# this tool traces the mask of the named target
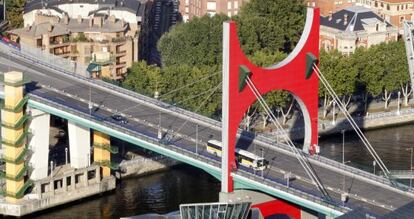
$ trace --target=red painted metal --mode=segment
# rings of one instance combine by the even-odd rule
[[[278,214],[282,215],[286,215],[292,218],[293,219],[301,219],[301,209],[297,206],[286,202],[282,200],[276,200],[268,202],[267,202],[251,206],[253,207],[251,208],[258,208],[261,212],[264,218],[274,215],[278,215]]]
[[[315,149],[313,145],[317,145],[318,137],[317,124],[318,126],[318,79],[316,74],[312,74],[308,79],[305,78],[307,53],[311,53],[319,58],[319,9],[315,8],[314,13],[312,26],[308,37],[301,50],[293,60],[286,64],[275,69],[267,69],[256,66],[250,62],[243,52],[238,38],[236,24],[232,20],[230,23],[230,41],[229,50],[230,54],[229,61],[229,111],[228,148],[229,146],[228,160],[230,163],[229,167],[228,184],[229,192],[233,192],[233,180],[230,174],[235,165],[235,148],[237,131],[244,114],[247,110],[256,100],[254,95],[247,85],[240,93],[239,90],[239,67],[244,65],[252,72],[251,79],[256,87],[262,95],[274,90],[284,90],[293,94],[305,104],[310,116],[311,136],[311,141],[310,154],[314,153]]]

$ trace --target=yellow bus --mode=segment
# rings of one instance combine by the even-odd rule
[[[248,151],[240,149],[236,149],[236,154],[237,162],[241,165],[257,170],[263,170],[267,168],[268,168],[269,162],[265,159],[254,154]],[[222,153],[222,144],[220,141],[214,140],[209,140],[207,143],[207,152],[208,152],[217,156],[221,157]]]

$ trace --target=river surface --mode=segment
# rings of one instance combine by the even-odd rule
[[[115,218],[150,213],[166,213],[177,210],[180,203],[211,202],[218,201],[218,193],[220,189],[220,185],[218,181],[206,173],[188,166],[180,166],[167,172],[159,173],[139,178],[124,180],[118,184],[117,189],[113,192],[83,200],[33,215],[29,218]],[[414,146],[414,125],[409,125],[405,126],[369,131],[365,133],[367,137],[382,159],[389,169],[409,169],[410,165],[410,148]],[[345,160],[348,165],[357,166],[372,172],[373,170],[372,159],[355,135],[351,132],[345,132]],[[342,134],[338,134],[320,139],[321,150],[321,154],[336,160],[342,161]]]

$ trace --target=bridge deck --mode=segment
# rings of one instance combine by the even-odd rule
[[[66,104],[70,107],[74,106],[88,111],[89,90],[91,89],[92,100],[96,105],[93,110],[94,115],[109,118],[112,113],[117,110],[127,114],[129,118],[129,126],[156,135],[160,114],[162,127],[167,130],[173,130],[186,137],[175,141],[188,146],[189,150],[195,150],[194,145],[196,123],[199,124],[199,139],[204,142],[212,138],[220,140],[221,134],[218,127],[198,121],[187,121],[173,113],[141,102],[134,98],[106,88],[98,87],[85,81],[81,82],[76,79],[68,77],[47,68],[0,53],[0,71],[18,70],[22,71],[35,82],[28,86],[33,94],[49,98]],[[399,191],[382,182],[376,182],[371,179],[366,179],[357,173],[355,174],[345,171],[346,190],[350,193],[350,200],[348,204],[350,207],[362,205],[372,211],[384,213],[401,206],[412,201],[414,196],[405,192]],[[250,140],[242,139],[239,146],[246,147],[260,155],[259,148],[263,148],[267,159],[271,160],[272,167],[265,171],[265,176],[279,179],[283,181],[283,172],[291,171],[297,178],[290,185],[306,190],[310,193],[319,194],[311,183],[296,159],[292,154],[281,146],[271,145],[255,140],[254,144],[250,144]],[[312,159],[312,164],[322,181],[327,187],[332,197],[339,201],[342,187],[343,172],[336,167],[330,166]],[[204,153],[205,147],[200,145],[199,152]]]

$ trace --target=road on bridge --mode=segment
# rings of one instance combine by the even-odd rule
[[[98,87],[86,81],[82,82],[70,76],[65,76],[61,73],[29,61],[25,61],[0,52],[0,71],[5,72],[12,70],[22,71],[32,82],[27,87],[29,91],[40,96],[54,99],[87,110],[90,95],[95,106],[92,110],[93,114],[109,118],[115,112],[125,114],[130,123],[125,126],[132,126],[157,135],[159,120],[164,130],[182,137],[175,138],[174,141],[188,146],[195,150],[196,127],[198,124],[199,141],[198,153],[205,153],[205,143],[210,139],[221,140],[220,127],[205,124],[196,119],[190,121],[178,116],[174,113],[168,113],[164,110],[160,110],[158,107],[143,103],[135,98],[110,90]],[[340,200],[340,194],[343,193],[343,187],[350,195],[350,201],[345,205],[354,206],[363,206],[376,213],[385,213],[397,208],[414,200],[413,195],[393,188],[387,184],[365,178],[358,173],[354,174],[341,171],[339,162],[336,167],[311,159],[313,167],[332,196],[336,200]],[[237,147],[242,147],[259,155],[262,149],[266,158],[271,162],[271,167],[264,172],[265,177],[275,177],[283,180],[285,173],[290,172],[297,178],[289,184],[319,195],[316,188],[311,182],[297,160],[290,151],[276,144],[269,145],[256,139],[253,143],[250,139],[240,138]],[[345,179],[345,186],[342,184]]]

